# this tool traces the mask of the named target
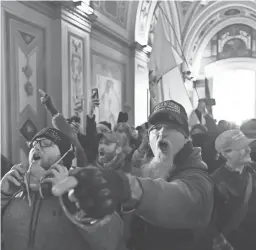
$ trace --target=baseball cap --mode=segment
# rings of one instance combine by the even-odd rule
[[[126,136],[117,132],[112,131],[110,132],[102,133],[100,136],[100,138],[104,137],[109,141],[113,143],[117,143],[117,145],[122,146],[125,144],[125,138]]]
[[[223,152],[229,150],[239,150],[244,148],[248,146],[251,142],[255,140],[256,139],[248,139],[239,129],[235,129],[233,130],[229,130],[222,133],[216,138],[215,143],[215,147],[217,152]]]
[[[150,115],[148,120],[150,124],[154,125],[156,122],[163,121],[167,121],[172,122],[181,126],[186,134],[189,135],[188,118],[185,108],[179,103],[176,102],[172,100],[168,100],[160,103],[155,106],[151,115]]]

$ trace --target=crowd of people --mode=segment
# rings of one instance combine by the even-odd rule
[[[43,128],[29,143],[28,165],[20,163],[12,166],[2,157],[8,169],[1,179],[2,247],[6,250],[71,250],[221,250],[254,250],[256,246],[256,119],[251,119],[245,122],[239,127],[232,123],[224,120],[216,123],[204,100],[200,100],[196,113],[200,122],[190,127],[186,111],[180,103],[170,100],[157,104],[146,122],[134,129],[128,122],[128,107],[119,114],[117,122],[114,127],[107,121],[95,122],[95,110],[100,104],[98,99],[91,100],[89,113],[86,117],[86,133],[81,132],[79,116],[73,116],[67,119],[57,110],[51,97],[42,91],[41,101],[52,118],[52,127]]]

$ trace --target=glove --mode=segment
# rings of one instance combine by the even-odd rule
[[[95,167],[88,167],[84,168],[80,168],[75,170],[71,173],[69,178],[76,178],[76,183],[74,189],[74,195],[78,203],[80,209],[84,211],[88,217],[95,219],[101,219],[119,209],[120,205],[130,199],[131,193],[129,181],[127,176],[122,172],[113,171],[109,170],[100,170]],[[67,189],[68,185],[63,182],[63,187]],[[53,187],[53,193],[58,196],[56,192]],[[58,185],[60,190],[60,185]]]

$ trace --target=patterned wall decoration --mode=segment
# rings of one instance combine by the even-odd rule
[[[222,59],[232,57],[250,57],[252,54],[251,48],[252,44],[252,28],[248,26],[240,24],[235,24],[237,25],[232,25],[225,28],[218,33],[218,59]]]
[[[46,126],[46,113],[44,108],[40,101],[38,90],[40,88],[45,90],[45,30],[40,27],[9,14],[6,14],[7,54],[7,60],[8,64],[7,68],[8,72],[6,72],[8,81],[7,86],[8,96],[7,100],[8,100],[8,124],[12,124],[9,129],[10,141],[10,147],[12,162],[26,162],[28,152],[27,141],[30,141],[35,134],[42,128]]]
[[[106,16],[114,22],[119,25],[123,28],[126,29],[127,27],[128,11],[129,5],[129,1],[92,1],[93,5],[94,8],[102,14]]]
[[[71,110],[70,109],[70,114],[73,114],[72,115],[81,113],[84,109],[84,98],[86,95],[84,92],[85,88],[84,87],[84,70],[83,72],[84,66],[84,39],[70,32],[68,32],[68,43],[69,65],[69,81],[71,102],[69,106]]]
[[[204,52],[201,62],[200,72],[203,74],[205,66],[215,61],[235,57],[256,57],[256,30],[246,25],[240,24],[234,24],[226,27],[220,31],[214,36],[213,36],[211,40],[208,44]]]
[[[125,80],[125,66],[119,62],[114,61],[95,52],[92,52],[92,68],[93,72],[92,74],[93,78],[93,82],[92,87],[95,87],[99,89],[99,94],[100,104],[97,115],[98,121],[106,121],[110,122],[113,126],[116,124],[119,112],[121,111],[123,103],[123,91],[125,83],[124,78]]]

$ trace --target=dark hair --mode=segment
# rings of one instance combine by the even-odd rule
[[[110,123],[106,121],[102,121],[98,123],[101,124],[102,124],[109,128],[111,131],[112,129],[111,123]]]
[[[69,124],[71,124],[73,121],[80,124],[81,120],[82,119],[78,116],[71,116],[70,118],[66,119]]]

